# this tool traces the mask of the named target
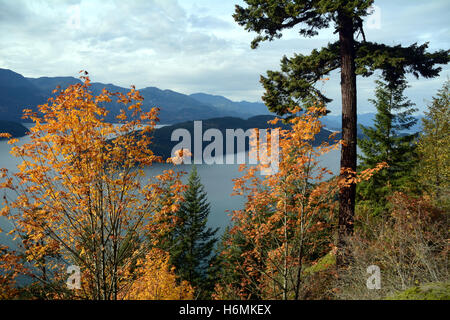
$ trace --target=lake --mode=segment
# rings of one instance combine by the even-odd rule
[[[198,173],[204,186],[208,194],[208,199],[211,205],[211,210],[208,223],[209,227],[219,227],[221,234],[230,221],[229,213],[233,210],[237,210],[242,208],[244,203],[244,198],[240,196],[232,196],[234,182],[231,179],[239,177],[243,174],[239,170],[239,164],[230,165],[228,164],[214,164],[210,165],[204,164],[196,164]],[[11,145],[7,145],[7,139],[0,142],[0,168],[6,168],[12,172],[17,171],[16,167],[21,161],[10,154]],[[336,174],[339,172],[339,166],[340,150],[334,150],[320,157],[321,166],[327,167]],[[189,173],[191,169],[191,165],[184,165],[175,166],[167,164],[156,164],[144,170],[148,176],[153,176],[162,173],[162,171],[171,167],[177,171],[185,171]],[[11,229],[10,223],[5,217],[0,217],[0,228],[7,232]],[[11,245],[10,239],[4,233],[0,233],[0,244],[4,244]],[[29,142],[29,137],[20,138],[19,144]],[[182,181],[187,182],[187,174]],[[33,124],[25,124],[28,128]]]

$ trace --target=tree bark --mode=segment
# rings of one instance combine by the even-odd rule
[[[341,63],[341,84],[342,106],[342,134],[343,144],[341,150],[341,176],[344,169],[349,169],[355,172],[357,161],[356,145],[357,141],[357,99],[356,84],[355,61],[354,34],[353,23],[352,18],[346,14],[341,12],[338,17],[340,27],[339,31]],[[338,238],[337,267],[342,266],[347,264],[351,253],[347,250],[346,239],[353,234],[353,226],[355,207],[356,184],[345,187],[342,187],[339,193],[339,209]]]

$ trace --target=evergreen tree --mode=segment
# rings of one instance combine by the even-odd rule
[[[363,26],[363,18],[371,14],[372,0],[244,0],[248,6],[244,7],[237,5],[234,16],[235,20],[248,31],[254,31],[258,34],[252,43],[252,48],[256,48],[261,41],[271,40],[282,37],[282,31],[298,27],[300,36],[309,37],[318,35],[319,31],[333,26],[339,40],[319,50],[314,49],[310,55],[297,54],[290,58],[284,57],[281,62],[281,71],[267,71],[267,77],[262,76],[261,81],[266,91],[263,98],[270,111],[275,112],[279,115],[289,114],[293,106],[300,105],[304,100],[317,95],[325,102],[331,102],[315,86],[316,82],[328,75],[333,71],[340,69],[342,105],[342,138],[344,142],[341,151],[341,169],[349,168],[355,172],[357,164],[356,144],[357,140],[357,106],[356,75],[369,76],[376,70],[381,70],[384,77],[392,86],[408,72],[428,78],[437,76],[441,70],[435,64],[446,64],[449,60],[448,51],[442,50],[435,53],[426,53],[427,44],[404,47],[400,45],[390,46],[366,41]],[[339,198],[338,247],[338,265],[342,265],[347,255],[345,251],[345,238],[353,232],[353,226],[356,185],[352,184],[341,188]],[[358,35],[362,35],[362,40],[358,42]]]
[[[198,175],[196,167],[194,165],[190,174],[188,182],[188,188],[184,194],[184,201],[181,203],[180,208],[176,215],[180,222],[175,228],[172,233],[172,245],[170,249],[171,263],[175,266],[177,275],[183,280],[187,280],[191,285],[195,287],[197,297],[205,299],[212,292],[214,284],[211,283],[212,279],[210,264],[214,260],[213,249],[217,240],[216,235],[218,228],[213,229],[206,226],[210,209],[210,205],[207,201],[207,195]]]
[[[418,171],[420,184],[432,197],[440,207],[450,208],[450,108],[450,91],[450,80],[447,80],[439,91],[436,97],[433,98],[432,102],[428,107],[428,112],[425,112],[425,118],[422,119],[423,130],[418,143],[418,149],[420,160]]]
[[[387,211],[387,196],[391,195],[393,191],[397,191],[404,188],[414,180],[413,176],[414,168],[417,163],[416,146],[415,142],[416,134],[408,134],[404,132],[415,125],[417,120],[412,114],[417,110],[411,102],[403,94],[407,86],[406,81],[399,81],[394,88],[384,81],[376,80],[375,99],[368,100],[376,107],[377,111],[373,127],[360,126],[366,138],[357,140],[363,154],[359,156],[361,161],[360,166],[361,170],[374,167],[377,163],[386,162],[388,166],[374,175],[371,179],[358,185],[358,201],[368,202],[375,216]]]
[[[212,297],[216,300],[237,300],[241,299],[240,293],[241,293],[239,286],[241,280],[238,272],[235,269],[242,265],[243,260],[242,255],[243,251],[241,249],[242,242],[238,234],[230,234],[231,227],[227,226],[215,250],[216,254],[213,262],[211,265],[212,270],[211,275],[219,275],[221,276],[214,279],[215,289]]]

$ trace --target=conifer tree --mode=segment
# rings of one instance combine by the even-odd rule
[[[428,44],[418,45],[416,43],[406,47],[399,45],[391,46],[367,41],[363,29],[363,19],[371,13],[373,0],[244,0],[247,6],[236,6],[234,19],[247,30],[258,33],[252,43],[252,48],[256,48],[260,42],[281,38],[284,30],[296,27],[301,37],[312,37],[318,35],[320,30],[332,27],[339,39],[318,50],[314,49],[310,55],[296,54],[291,58],[284,57],[281,61],[281,71],[267,71],[267,77],[262,76],[261,81],[266,91],[262,98],[270,110],[280,115],[290,114],[292,109],[311,97],[318,95],[325,102],[331,101],[316,88],[315,84],[333,71],[340,69],[342,106],[342,126],[341,173],[346,175],[349,171],[356,171],[357,161],[356,145],[357,141],[357,98],[356,75],[370,76],[377,70],[381,70],[383,76],[392,86],[407,73],[411,73],[417,77],[422,76],[426,78],[436,77],[442,69],[435,64],[446,64],[449,60],[448,51],[444,50],[433,53],[427,53]],[[341,187],[339,199],[338,246],[337,265],[346,264],[345,239],[353,233],[353,226],[356,190],[356,184]]]
[[[207,201],[207,195],[201,182],[197,172],[196,166],[194,165],[190,174],[188,182],[188,187],[184,194],[184,201],[181,203],[180,208],[176,215],[179,221],[172,233],[172,245],[170,250],[171,258],[171,262],[176,268],[176,272],[180,278],[187,281],[196,289],[196,297],[207,298],[213,287],[211,280],[212,276],[209,274],[213,269],[210,268],[211,261],[214,259],[213,252],[214,246],[217,240],[216,235],[218,228],[213,229],[207,226],[207,222],[210,211],[210,205]]]
[[[432,101],[428,108],[428,112],[425,112],[425,118],[422,119],[423,130],[418,143],[418,150],[420,161],[418,171],[420,184],[432,197],[440,207],[445,206],[447,209],[450,205],[450,108],[450,80],[447,80]]]
[[[416,147],[415,140],[416,134],[407,134],[407,130],[416,124],[417,120],[412,114],[417,110],[412,102],[404,96],[404,91],[407,87],[406,81],[399,81],[394,88],[384,81],[376,80],[375,99],[368,100],[377,108],[377,113],[372,127],[360,126],[366,138],[357,140],[363,154],[359,155],[361,169],[370,168],[381,162],[386,162],[388,166],[377,173],[369,180],[358,185],[358,200],[368,203],[375,216],[387,211],[387,197],[395,191],[399,191],[414,180],[413,176],[414,168],[417,163]]]

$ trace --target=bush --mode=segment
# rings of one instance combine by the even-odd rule
[[[302,273],[303,277],[303,285],[301,289],[301,298],[307,300],[326,300],[333,299],[334,295],[333,290],[333,284],[335,283],[336,275],[336,256],[334,250],[333,250],[321,258],[314,264],[304,269]]]
[[[380,299],[398,292],[430,282],[448,282],[448,214],[433,206],[429,198],[414,198],[401,193],[396,193],[389,199],[393,209],[390,216],[384,220],[364,219],[359,218],[357,230],[349,242],[353,256],[352,262],[347,269],[342,271],[337,286],[337,297],[347,299]],[[366,282],[370,275],[366,272],[369,265],[377,265],[381,271],[381,290],[367,290]]]
[[[390,296],[385,299],[388,300],[450,300],[450,283],[448,282],[446,283],[429,283],[421,286],[417,286],[410,288],[406,290]]]

